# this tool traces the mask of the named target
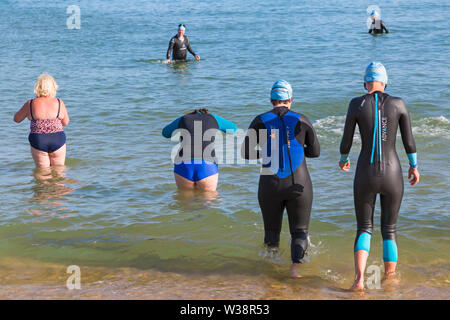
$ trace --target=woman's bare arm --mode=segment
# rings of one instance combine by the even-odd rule
[[[18,123],[22,122],[25,118],[27,118],[29,111],[29,107],[30,101],[27,101],[15,114],[13,119],[14,119],[15,122]]]

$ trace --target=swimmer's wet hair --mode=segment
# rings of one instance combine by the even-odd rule
[[[209,113],[208,109],[204,108],[199,108],[201,109],[196,109],[188,114],[197,114],[195,113],[207,114]]]
[[[36,97],[56,97],[56,93],[58,89],[58,86],[56,82],[53,77],[46,73],[42,73],[38,78],[35,85],[34,90]]]
[[[286,104],[290,102],[288,101],[291,99],[283,100],[277,100],[271,99],[271,102],[273,106],[282,104]]]

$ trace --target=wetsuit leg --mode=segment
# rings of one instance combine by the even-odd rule
[[[363,179],[357,172],[354,184],[354,200],[357,224],[357,233],[354,245],[354,252],[361,250],[364,250],[370,253],[370,242],[373,229],[373,218],[377,192],[373,186],[372,188],[369,180],[368,180],[366,175]]]
[[[273,176],[261,176],[259,181],[258,200],[261,210],[263,218],[265,234],[264,241],[265,244],[271,247],[278,247],[279,245],[283,214],[285,206],[285,202],[282,198],[277,196],[277,192],[278,180]]]
[[[285,201],[289,222],[291,237],[291,257],[293,263],[301,263],[308,246],[308,231],[309,221],[312,205],[312,188],[304,188],[302,195],[294,199],[287,200]]]
[[[398,258],[398,253],[396,241],[396,226],[398,215],[402,200],[404,189],[403,179],[401,177],[394,183],[390,183],[386,184],[386,189],[382,192],[380,197],[381,207],[381,229],[383,241],[383,260],[386,262],[397,262]]]

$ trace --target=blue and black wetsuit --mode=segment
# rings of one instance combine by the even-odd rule
[[[180,40],[176,34],[175,36],[171,38],[166,55],[166,58],[169,59],[172,51],[172,60],[177,61],[186,61],[186,59],[187,55],[186,50],[190,52],[192,55],[196,56],[196,54],[192,49],[190,45],[189,38],[185,35],[184,34],[183,40]]]
[[[405,104],[401,98],[393,97],[381,92],[375,92],[351,100],[348,111],[342,140],[340,146],[341,162],[347,163],[356,124],[358,125],[362,141],[362,146],[357,165],[354,183],[354,200],[357,223],[357,233],[354,247],[354,251],[363,250],[370,252],[370,241],[373,228],[373,218],[376,196],[380,193],[381,211],[381,229],[383,240],[383,261],[397,262],[396,226],[398,214],[401,204],[404,189],[404,185],[401,166],[395,147],[397,131],[399,126],[405,149],[412,167],[417,167],[416,147],[412,132],[409,114]]]
[[[312,125],[304,115],[291,111],[284,106],[274,108],[270,111],[257,116],[250,125],[241,150],[242,157],[246,159],[263,159],[263,166],[259,180],[258,199],[264,222],[265,235],[264,240],[265,244],[272,247],[278,247],[279,243],[284,209],[287,209],[291,239],[291,258],[294,263],[301,263],[308,245],[308,231],[310,214],[312,206],[313,192],[312,184],[306,164],[305,157],[318,157],[320,153],[320,147],[316,134]],[[264,150],[255,150],[259,144]]]
[[[162,135],[167,138],[171,138],[173,133],[180,128],[180,148],[174,161],[174,172],[186,179],[192,181],[199,181],[210,176],[218,173],[218,169],[214,147],[215,133],[219,130],[224,132],[233,133],[237,130],[237,126],[232,122],[213,114],[196,112],[196,113],[187,114],[178,118],[165,127],[162,131]]]

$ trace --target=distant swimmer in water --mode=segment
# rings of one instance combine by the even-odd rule
[[[192,189],[196,188],[206,191],[215,191],[218,183],[218,167],[216,159],[214,146],[215,134],[218,130],[228,133],[236,133],[237,127],[234,123],[216,115],[209,113],[207,109],[199,109],[182,116],[173,121],[162,130],[162,135],[167,138],[171,138],[173,133],[177,130],[180,134],[180,148],[174,161],[174,174],[176,183],[179,189]]]
[[[37,167],[63,166],[65,164],[66,150],[66,136],[62,127],[68,125],[70,120],[66,107],[63,101],[56,97],[58,86],[55,81],[50,75],[44,73],[39,76],[34,88],[35,99],[28,100],[14,116],[14,121],[19,123],[27,117],[30,121],[30,127],[29,142],[31,146],[31,153]]]
[[[320,156],[320,146],[314,128],[306,116],[291,110],[293,98],[292,89],[289,83],[283,80],[274,82],[271,91],[270,99],[273,109],[257,116],[250,125],[241,150],[242,157],[246,159],[262,159],[262,166],[258,190],[258,199],[262,214],[265,234],[264,243],[269,248],[278,248],[279,244],[284,209],[287,210],[291,240],[291,277],[299,277],[299,267],[302,262],[309,243],[308,230],[313,197],[313,187],[307,167],[305,157],[314,158]],[[259,145],[261,150],[256,149]]]
[[[382,34],[384,30],[384,32],[389,33],[388,28],[387,30],[385,23],[380,19],[380,15],[377,10],[373,10],[370,15],[371,19],[372,19],[372,23],[368,32],[369,33],[378,34]]]
[[[350,167],[349,152],[351,148],[356,124],[358,124],[362,142],[362,146],[357,165],[354,181],[354,201],[357,224],[357,232],[354,247],[355,271],[355,280],[351,290],[364,290],[364,272],[370,249],[370,244],[373,227],[373,217],[377,194],[380,194],[381,210],[381,230],[383,241],[383,257],[385,268],[385,276],[387,280],[394,275],[398,259],[398,252],[396,240],[396,226],[398,214],[401,205],[404,189],[401,165],[395,147],[396,135],[399,128],[410,165],[408,175],[411,185],[417,185],[420,176],[417,167],[417,158],[415,142],[413,137],[409,113],[404,102],[401,98],[391,96],[384,92],[388,79],[387,73],[384,66],[378,62],[371,62],[366,69],[364,79],[364,85],[368,94],[352,99],[349,106],[340,147],[341,158],[338,166],[345,171],[349,171]]]
[[[191,48],[189,39],[185,34],[184,36],[185,30],[185,25],[181,23],[178,27],[178,33],[170,40],[168,49],[167,51],[165,63],[171,63],[170,57],[172,52],[172,61],[186,61],[187,54],[186,50],[190,52],[190,53],[195,56],[196,61],[200,61],[200,57]]]

